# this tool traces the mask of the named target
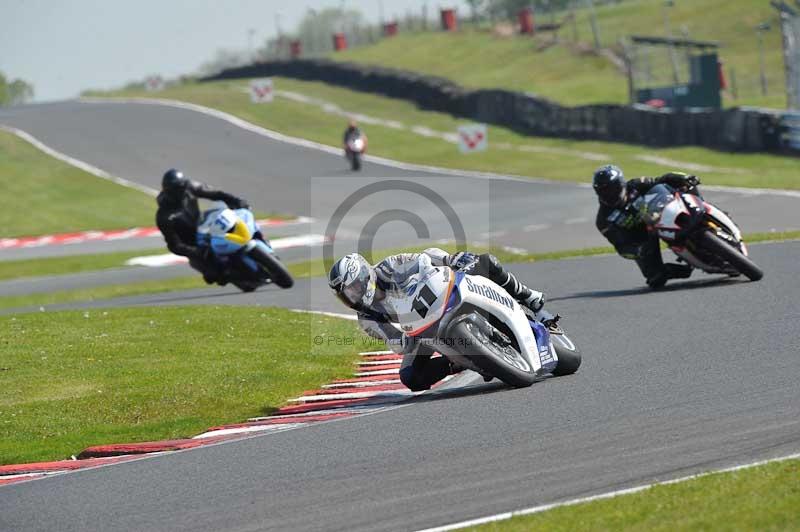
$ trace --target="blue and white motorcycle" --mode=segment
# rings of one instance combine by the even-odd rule
[[[244,292],[251,292],[269,283],[274,283],[283,289],[293,287],[293,278],[278,258],[258,227],[253,214],[249,209],[230,209],[223,204],[219,204],[214,208],[204,212],[201,222],[197,230],[197,244],[201,247],[210,247],[214,256],[230,273],[230,281]]]
[[[503,288],[485,277],[471,275],[445,267],[432,267],[420,272],[416,282],[409,284],[405,292],[390,303],[397,311],[400,328],[418,344],[426,344],[458,365],[473,370],[487,377],[494,377],[513,387],[529,387],[538,377],[548,374],[559,376],[576,373],[582,361],[581,352],[558,325],[558,318],[544,311],[534,314],[520,306]]]

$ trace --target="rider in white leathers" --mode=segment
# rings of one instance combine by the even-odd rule
[[[453,269],[487,277],[502,287],[522,305],[537,313],[544,306],[545,297],[543,293],[529,289],[511,273],[506,271],[492,254],[477,255],[469,252],[461,252],[451,255],[439,248],[430,248],[421,253],[406,253],[389,256],[373,267],[360,255],[354,253],[344,257],[334,264],[329,274],[329,285],[343,303],[357,311],[359,324],[368,335],[384,341],[393,350],[404,355],[400,371],[401,382],[414,391],[426,390],[446,376],[460,370],[443,357],[431,358],[433,351],[426,346],[419,346],[395,325],[398,321],[397,313],[392,304],[393,296],[402,296],[406,288],[433,266],[447,266]]]

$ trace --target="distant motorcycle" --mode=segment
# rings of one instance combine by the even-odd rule
[[[365,137],[363,134],[359,133],[350,136],[347,140],[345,148],[345,153],[346,157],[350,163],[352,171],[359,171],[361,168],[363,155],[366,151],[367,142]]]
[[[210,247],[216,260],[220,261],[229,272],[231,282],[244,292],[251,292],[262,286],[273,282],[281,288],[289,288],[293,286],[293,278],[277,257],[255,221],[253,213],[248,209],[229,209],[225,204],[204,212],[202,220],[197,230],[197,244],[201,247]]]
[[[708,273],[721,273],[733,276],[742,274],[755,282],[763,277],[763,271],[749,258],[747,249],[739,229],[726,213],[694,194],[679,192],[664,184],[660,184],[651,189],[632,204],[650,230],[654,231],[680,259],[692,266]]]
[[[578,349],[557,324],[558,318],[541,311],[535,315],[524,309],[501,287],[487,278],[471,275],[445,267],[430,267],[429,271],[421,271],[415,280],[409,282],[395,304],[401,328],[416,343],[427,344],[434,350],[460,366],[477,372],[488,378],[496,378],[513,387],[530,386],[538,377],[546,374],[563,375],[575,373],[583,360]]]

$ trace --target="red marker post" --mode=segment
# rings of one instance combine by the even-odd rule
[[[535,31],[534,18],[533,12],[531,8],[524,8],[518,12],[518,20],[520,28],[520,34],[526,34],[533,35]]]
[[[347,49],[347,42],[346,37],[344,33],[341,32],[333,34],[333,45],[335,51],[342,51]]]
[[[457,31],[457,22],[456,13],[455,9],[449,8],[447,9],[442,9],[440,13],[441,17],[441,24],[444,31]]]

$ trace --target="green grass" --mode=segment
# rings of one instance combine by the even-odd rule
[[[315,349],[310,338],[316,334],[358,338],[356,325],[349,321],[276,309],[224,307],[176,307],[170,308],[138,308],[20,315],[0,318],[0,464],[67,458],[90,445],[146,441],[193,436],[216,424],[242,421],[249,417],[268,414],[292,397],[350,373],[358,346],[327,346],[325,350]]]
[[[489,31],[463,30],[456,33],[433,32],[421,33],[404,33],[376,44],[331,54],[332,59],[388,66],[442,76],[472,88],[504,88],[535,93],[564,104],[628,103],[627,78],[609,60],[586,51],[589,45],[577,50],[572,41],[572,26],[568,23],[560,34],[561,44],[537,51],[552,36],[543,34],[533,39],[521,36],[497,37]],[[726,93],[726,105],[751,105],[781,108],[786,104],[780,31],[776,12],[766,1],[740,0],[694,0],[676,2],[669,14],[673,34],[680,35],[684,26],[692,39],[719,41],[722,46],[719,52],[727,73],[731,67],[735,69],[740,97],[736,102]],[[663,0],[627,0],[620,3],[598,7],[597,18],[603,46],[615,46],[619,38],[635,34],[665,36]],[[764,35],[765,64],[769,85],[769,95],[761,96],[758,79],[758,52],[755,27],[763,21],[770,21],[773,29]],[[592,42],[588,10],[578,9],[578,40],[586,45]],[[658,65],[663,70],[669,69],[665,50],[651,52],[651,60],[663,59]],[[549,17],[542,15],[540,19],[549,23]]]
[[[611,530],[672,532],[676,530],[733,531],[786,531],[800,529],[800,460],[787,460],[732,472],[712,474],[683,482],[658,486],[636,493],[613,498],[557,508],[544,512],[466,529],[480,532],[497,531],[507,532],[536,530],[547,531],[604,531]]]
[[[8,132],[0,130],[0,186],[6,199],[5,206],[0,212],[0,237],[14,237],[88,230],[105,230],[154,225],[155,199],[137,190],[127,188],[97,177],[46,155],[25,141]]]
[[[197,274],[187,272],[187,276],[182,276],[164,280],[145,281],[125,284],[100,286],[73,290],[45,293],[0,297],[0,309],[21,308],[110,299],[116,297],[142,295],[195,289],[207,286]],[[503,263],[521,263],[610,254],[614,254],[614,248],[607,246],[541,253],[516,253],[503,248],[474,246],[469,249],[476,253],[492,252]],[[295,278],[302,278],[320,276],[327,273],[321,259],[286,264],[289,270]],[[800,230],[786,232],[760,233],[745,235],[747,243],[800,239]],[[374,260],[397,253],[419,251],[426,246],[414,246],[376,251],[373,256]],[[455,244],[436,244],[448,252],[457,251]]]
[[[365,125],[369,137],[371,154],[408,162],[444,167],[536,177],[563,181],[588,182],[595,168],[606,161],[621,165],[629,176],[656,175],[681,167],[684,162],[709,166],[709,171],[699,172],[704,183],[731,186],[800,189],[796,159],[766,154],[737,154],[692,147],[659,149],[614,143],[557,139],[523,136],[501,127],[489,127],[489,151],[465,155],[460,154],[456,146],[442,139],[425,137],[411,132],[378,125]],[[159,97],[186,101],[222,110],[254,123],[282,133],[338,147],[345,122],[342,117],[322,112],[318,106],[291,101],[279,96],[272,104],[251,104],[243,80],[173,86],[160,93]],[[293,91],[334,103],[344,109],[387,120],[399,120],[410,127],[418,125],[444,132],[454,132],[463,121],[446,114],[419,110],[410,102],[334,87],[321,83],[275,78],[275,89]],[[153,96],[141,91],[131,90],[92,94],[110,96]],[[641,160],[641,156],[658,156],[675,162],[657,163]],[[600,160],[588,159],[580,155],[587,153],[600,155]],[[503,142],[513,149],[499,149]]]

